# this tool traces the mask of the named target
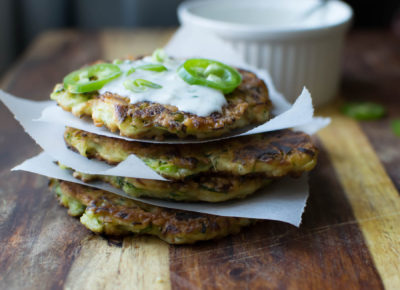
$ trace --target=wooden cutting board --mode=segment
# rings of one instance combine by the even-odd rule
[[[23,172],[10,172],[10,168],[39,152],[40,148],[28,137],[4,106],[0,106],[0,239],[0,289],[144,289],[365,289],[400,289],[400,200],[399,196],[400,178],[400,138],[394,136],[390,129],[390,118],[400,118],[400,40],[386,32],[360,33],[351,34],[346,49],[344,68],[344,81],[341,93],[341,99],[365,99],[379,101],[388,106],[389,117],[379,121],[358,123],[339,114],[335,103],[319,113],[331,116],[334,121],[315,138],[321,149],[319,164],[310,177],[311,193],[300,229],[280,222],[263,221],[239,234],[216,241],[203,242],[190,246],[171,246],[155,238],[143,237],[110,238],[94,235],[82,226],[77,219],[68,216],[65,209],[59,206],[47,187],[47,178]],[[106,31],[98,33],[67,31],[54,31],[41,35],[8,73],[2,83],[1,88],[20,97],[38,100],[47,99],[54,84],[69,72],[84,64],[101,58],[110,59],[128,55],[146,54],[166,43],[174,30],[141,29],[132,31]]]

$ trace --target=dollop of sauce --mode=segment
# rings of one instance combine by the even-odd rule
[[[190,85],[180,78],[177,73],[177,69],[183,61],[172,59],[168,59],[162,63],[168,71],[158,72],[139,69],[127,76],[127,72],[131,69],[143,65],[157,63],[150,57],[146,57],[140,60],[132,61],[127,60],[118,65],[123,73],[122,76],[106,84],[99,92],[102,94],[108,92],[119,95],[123,97],[129,98],[132,104],[145,101],[167,105],[171,105],[175,106],[181,111],[204,117],[208,116],[214,112],[221,112],[222,108],[227,102],[222,92],[212,88],[196,85]],[[162,86],[162,88],[158,89],[149,88],[142,92],[134,92],[126,88],[123,84],[127,79],[132,81],[136,79],[144,79]]]

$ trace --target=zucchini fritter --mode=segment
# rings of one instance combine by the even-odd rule
[[[122,190],[129,195],[135,197],[149,197],[163,199],[169,199],[179,201],[194,201],[219,202],[239,198],[243,198],[255,192],[259,189],[271,183],[271,180],[261,176],[241,176],[237,177],[213,176],[201,175],[187,181],[164,181],[145,179],[123,177],[100,175],[90,175],[75,171],[72,176],[86,182],[100,180],[108,183],[113,186]]]
[[[186,244],[193,243],[197,241],[214,239],[223,237],[232,234],[238,233],[242,227],[252,224],[254,220],[241,218],[223,217],[158,207],[121,197],[105,191],[77,184],[52,179],[50,185],[57,195],[60,203],[64,206],[69,208],[68,213],[73,216],[80,216],[80,220],[87,228],[96,233],[102,233],[110,235],[144,234],[157,236],[161,239],[171,244]]]
[[[152,144],[130,141],[102,136],[71,128],[67,128],[64,135],[64,139],[70,148],[89,158],[96,158],[113,165],[125,160],[130,154],[134,154],[145,162],[150,167],[164,177],[173,180],[181,180],[200,173],[213,173],[235,175],[261,174],[269,178],[275,178],[290,174],[296,176],[300,175],[304,171],[310,171],[316,164],[318,151],[307,134],[286,130],[265,133],[247,136],[220,141],[200,144]]]
[[[146,102],[130,104],[130,100],[114,94],[108,93],[100,95],[96,92],[80,94],[73,94],[67,91],[61,83],[56,85],[51,96],[64,110],[72,112],[76,116],[90,116],[96,126],[104,126],[113,132],[119,130],[120,135],[132,138],[151,138],[162,139],[169,134],[182,138],[193,136],[204,139],[223,135],[234,129],[253,124],[262,124],[270,118],[271,103],[265,83],[254,74],[244,70],[239,70],[243,79],[241,84],[231,93],[226,95],[227,105],[222,108],[222,113],[214,112],[210,116],[204,117],[181,111],[175,106]]]

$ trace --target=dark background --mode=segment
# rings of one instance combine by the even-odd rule
[[[0,0],[0,74],[6,70],[37,34],[45,30],[61,28],[98,29],[109,27],[159,27],[178,26],[176,7],[184,0]],[[389,28],[400,33],[400,0],[383,0],[379,1],[347,0],[354,10],[354,29]]]

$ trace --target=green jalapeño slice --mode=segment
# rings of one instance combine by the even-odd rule
[[[342,113],[357,120],[376,120],[381,118],[385,116],[386,111],[384,107],[382,105],[370,102],[350,102],[352,103],[347,103],[343,105],[341,109]]]
[[[235,88],[239,86],[242,80],[240,73],[235,69],[229,66],[217,61],[206,59],[188,59],[178,68],[177,72],[180,77],[186,82],[192,85],[201,85],[220,90],[225,94],[232,92]]]
[[[168,59],[168,57],[165,52],[164,50],[159,48],[154,51],[152,55],[152,59],[157,62],[159,62],[161,63]]]
[[[167,69],[164,65],[160,64],[146,64],[144,65],[139,66],[135,69],[147,70],[148,71],[153,71],[158,72],[167,71]]]
[[[114,79],[120,76],[122,72],[118,66],[114,64],[104,63],[100,63],[69,73],[64,79],[64,86],[69,92],[74,93],[83,93],[95,91],[101,89],[105,84]]]
[[[136,79],[134,80],[125,80],[123,84],[125,88],[134,92],[138,93],[146,91],[148,88],[159,89],[163,87],[160,85],[147,80],[141,79]]]

